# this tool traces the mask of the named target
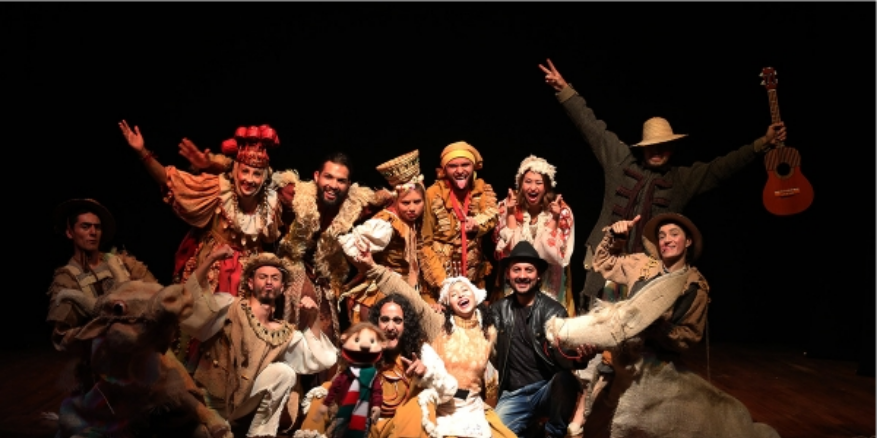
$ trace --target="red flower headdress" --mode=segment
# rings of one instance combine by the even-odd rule
[[[235,132],[234,137],[226,140],[222,144],[221,149],[223,154],[230,156],[234,156],[236,161],[257,168],[268,168],[269,158],[266,150],[279,147],[279,138],[275,130],[266,124],[258,127],[254,126],[246,127],[240,126]]]

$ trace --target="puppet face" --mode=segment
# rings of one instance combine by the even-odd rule
[[[472,161],[464,157],[459,157],[451,160],[444,166],[444,171],[447,179],[455,189],[462,190],[467,188],[473,172],[474,165]]]
[[[74,246],[83,252],[89,253],[97,251],[101,240],[102,232],[101,220],[98,216],[89,212],[87,212],[79,215],[75,223],[72,227],[68,226],[66,233],[67,237],[73,241]]]
[[[386,342],[384,336],[377,327],[370,323],[361,323],[354,326],[346,333],[342,337],[342,357],[351,364],[356,365],[361,365],[374,364],[380,359]]]
[[[542,174],[532,171],[527,171],[522,177],[521,191],[529,207],[540,206],[546,190],[545,179]]]

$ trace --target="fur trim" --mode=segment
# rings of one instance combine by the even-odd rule
[[[432,423],[429,418],[429,411],[428,407],[430,403],[438,406],[438,393],[432,388],[426,388],[418,394],[418,403],[421,409],[422,416],[421,423],[424,430],[430,438],[439,438],[439,435],[436,424]]]
[[[326,435],[320,433],[316,431],[310,430],[302,430],[300,429],[293,433],[293,438],[326,438]]]
[[[282,171],[273,173],[271,180],[271,184],[269,187],[275,190],[279,190],[287,185],[292,184],[296,185],[300,183],[300,179],[297,171],[293,169],[293,170]]]
[[[328,390],[322,386],[318,386],[308,391],[301,403],[303,414],[307,415],[311,402],[315,399],[320,399],[324,398],[328,394]]]

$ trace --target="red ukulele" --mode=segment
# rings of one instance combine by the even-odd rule
[[[764,160],[768,175],[768,179],[763,192],[763,202],[767,210],[774,215],[783,216],[796,214],[805,210],[811,205],[814,195],[812,186],[800,170],[800,153],[795,149],[780,143],[766,154]],[[760,75],[763,79],[762,83],[768,91],[772,123],[777,123],[781,121],[776,94],[776,71],[771,67],[765,67]]]

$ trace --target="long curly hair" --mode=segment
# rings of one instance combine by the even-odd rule
[[[400,349],[400,353],[405,357],[411,357],[412,353],[420,355],[422,344],[427,341],[427,336],[420,323],[415,310],[410,301],[402,295],[391,294],[386,296],[370,308],[369,315],[369,320],[374,324],[379,326],[379,320],[380,312],[383,306],[388,303],[395,303],[402,309],[404,329],[398,343]]]
[[[476,310],[480,311],[481,317],[481,327],[486,339],[490,339],[488,330],[491,326],[495,325],[492,313],[484,302],[481,302],[476,308]],[[453,312],[449,306],[445,306],[443,312],[445,317],[445,321],[443,325],[443,329],[446,334],[450,335],[453,329],[453,324],[452,319],[454,315]]]

